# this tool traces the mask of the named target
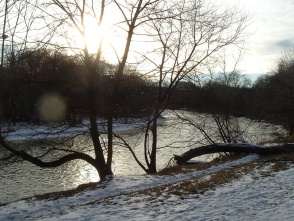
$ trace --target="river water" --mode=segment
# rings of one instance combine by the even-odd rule
[[[97,171],[83,161],[74,161],[58,168],[50,169],[39,168],[27,162],[21,162],[3,166],[0,171],[0,203],[5,203],[40,194],[65,190],[76,188],[80,184],[99,181]],[[190,125],[181,123],[179,119],[167,112],[164,116],[158,130],[159,137],[158,142],[159,147],[157,157],[157,166],[159,170],[165,168],[174,154],[178,155],[194,147],[206,144],[202,137],[200,132]],[[285,131],[279,126],[253,121],[242,118],[238,118],[239,124],[246,128],[246,140],[249,142],[258,143],[267,140],[272,140],[285,134]],[[128,150],[117,144],[115,146],[113,162],[113,171],[116,176],[133,175],[143,175],[144,171],[139,167]],[[140,129],[119,132],[128,141],[135,151],[140,160],[143,162],[142,134]],[[186,111],[183,113],[203,126],[212,134],[216,131],[212,122],[212,118],[205,114],[193,114]],[[74,146],[79,147],[88,145],[90,140],[87,135],[79,136],[74,139]],[[197,160],[207,161],[213,159],[212,155],[199,157]],[[26,151],[39,151],[39,146],[30,145]]]

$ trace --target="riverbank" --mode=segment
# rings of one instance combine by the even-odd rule
[[[99,181],[96,170],[87,163],[80,161],[75,161],[54,169],[45,168],[40,168],[27,162],[22,162],[6,165],[0,172],[0,185],[1,189],[0,202],[4,203],[11,202],[24,198],[47,193],[64,191],[73,189],[82,184]],[[161,126],[157,129],[160,136],[158,141],[157,166],[158,170],[165,168],[173,155],[179,155],[194,147],[201,145],[201,133],[197,132],[191,125],[183,124],[171,113],[165,112],[161,121]],[[26,125],[18,125],[19,130],[15,130],[10,134],[10,138],[15,138],[16,145],[22,145],[21,147],[37,155],[42,155],[48,146],[55,145],[64,145],[64,140],[58,138],[51,138],[60,134],[50,130],[43,134],[42,129],[43,126],[37,127],[29,124],[36,136],[29,135],[30,131],[26,131]],[[142,119],[119,119],[115,123],[116,131],[119,131],[135,150],[138,157],[144,162],[143,144],[142,137],[142,124],[147,123]],[[129,150],[119,145],[114,145],[113,171],[116,177],[123,177],[144,175],[144,172],[134,160]],[[274,139],[283,135],[283,131],[280,126],[267,124],[244,119],[240,119],[246,126],[251,125],[248,129],[248,137],[252,142],[257,143],[262,141]],[[91,154],[91,142],[88,135],[82,130],[87,130],[87,121],[84,121],[82,127],[76,127],[81,136],[76,136],[75,127],[71,130],[68,128],[62,132],[69,135],[69,141],[74,141],[74,143],[68,142],[77,150],[90,151],[86,153]],[[24,142],[20,139],[27,138],[39,138],[45,135],[51,139],[29,142]],[[206,155],[195,160],[199,161],[208,161],[212,160],[214,156]],[[195,116],[195,120],[207,119],[208,115],[199,114]],[[55,129],[54,125],[48,125],[48,128]]]
[[[7,141],[18,141],[33,140],[61,138],[73,137],[79,135],[83,135],[89,133],[89,129],[90,125],[89,119],[85,118],[82,123],[75,126],[68,125],[67,123],[45,124],[30,124],[21,122],[14,124],[5,123],[2,127],[3,135]],[[135,119],[117,119],[113,124],[113,130],[116,132],[125,132],[134,130],[142,128],[146,123],[147,119]],[[96,121],[100,123],[98,123],[98,128],[101,133],[106,133],[107,123],[107,119],[100,119]]]
[[[104,182],[98,183],[94,189],[86,189],[70,196],[62,196],[43,199],[32,198],[28,200],[23,200],[0,207],[0,220],[78,220],[178,220],[290,220],[294,218],[292,214],[294,193],[292,185],[294,177],[293,155],[278,155],[260,158],[256,155],[249,155],[234,159],[219,161],[212,164],[196,164],[178,168],[173,171],[165,171],[161,174],[154,176],[138,176],[116,177]]]

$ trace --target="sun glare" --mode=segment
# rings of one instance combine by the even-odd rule
[[[99,28],[98,25],[95,19],[91,18],[87,18],[85,23],[86,39],[87,46],[90,52],[96,52],[98,48],[99,41],[107,36],[109,31],[110,31],[111,25],[109,22],[102,21],[104,22],[102,23]]]
[[[122,45],[119,44],[120,40],[119,39],[116,35],[113,29],[113,23],[109,20],[104,20],[100,26],[99,28],[98,25],[95,19],[90,17],[87,17],[85,22],[86,40],[87,47],[90,53],[96,53],[98,49],[99,45],[99,43],[103,38],[103,44],[102,49],[104,58],[110,62],[116,63],[117,61],[116,57],[116,53],[119,54],[123,51]]]

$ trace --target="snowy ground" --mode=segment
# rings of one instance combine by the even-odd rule
[[[76,126],[70,126],[66,124],[51,124],[29,125],[26,123],[17,123],[14,125],[5,123],[3,126],[4,130],[3,134],[7,141],[20,141],[30,139],[60,138],[74,136],[76,135],[89,133],[89,126],[90,124],[89,119],[84,119],[82,123]],[[118,132],[123,131],[133,130],[137,128],[141,128],[147,120],[137,119],[130,119],[126,120],[122,119],[119,119],[113,123],[114,131]],[[98,125],[100,131],[105,133],[107,126],[106,120],[100,119],[96,122],[99,122]]]
[[[148,191],[148,194],[136,191],[166,184],[176,184],[182,181],[197,177],[208,177],[212,174],[222,170],[230,168],[234,171],[237,166],[257,159],[257,155],[250,155],[239,160],[230,162],[201,171],[196,171],[191,173],[166,176],[140,176],[116,177],[100,185],[97,189],[82,192],[71,197],[66,197],[55,200],[38,200],[20,201],[0,207],[0,220],[294,220],[294,214],[292,213],[294,206],[294,193],[293,189],[294,175],[294,167],[289,162],[287,167],[283,170],[278,170],[265,175],[269,170],[270,165],[266,164],[245,175],[238,179],[217,187],[216,189],[207,191],[203,194],[176,195],[163,192],[159,196],[155,197],[156,193]]]

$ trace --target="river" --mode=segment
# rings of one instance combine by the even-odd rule
[[[74,161],[60,167],[52,169],[43,169],[26,162],[20,162],[2,166],[0,173],[0,186],[1,190],[0,197],[0,203],[5,203],[40,194],[65,190],[76,188],[80,184],[99,181],[97,173],[93,168],[84,162],[80,161]],[[157,166],[159,170],[165,167],[174,154],[180,154],[191,148],[205,144],[201,136],[200,132],[190,125],[181,123],[179,119],[169,113],[165,113],[164,117],[158,129],[159,138],[158,141],[159,147],[157,157]],[[238,118],[240,124],[247,128],[246,135],[248,142],[258,143],[267,140],[272,140],[286,133],[280,126],[263,123],[242,118]],[[113,171],[116,176],[137,175],[143,175],[144,171],[137,164],[128,150],[118,145],[114,146]],[[143,162],[142,134],[139,129],[119,132],[121,135],[126,138],[133,148],[139,157]],[[215,128],[213,129],[212,119],[205,114],[199,114],[195,115],[188,112],[184,113],[206,127],[208,131],[212,132]],[[74,146],[84,146],[89,144],[89,137],[86,135],[75,137]],[[213,155],[199,157],[198,160],[205,161],[213,159]],[[27,150],[37,151],[41,147],[32,145]]]

